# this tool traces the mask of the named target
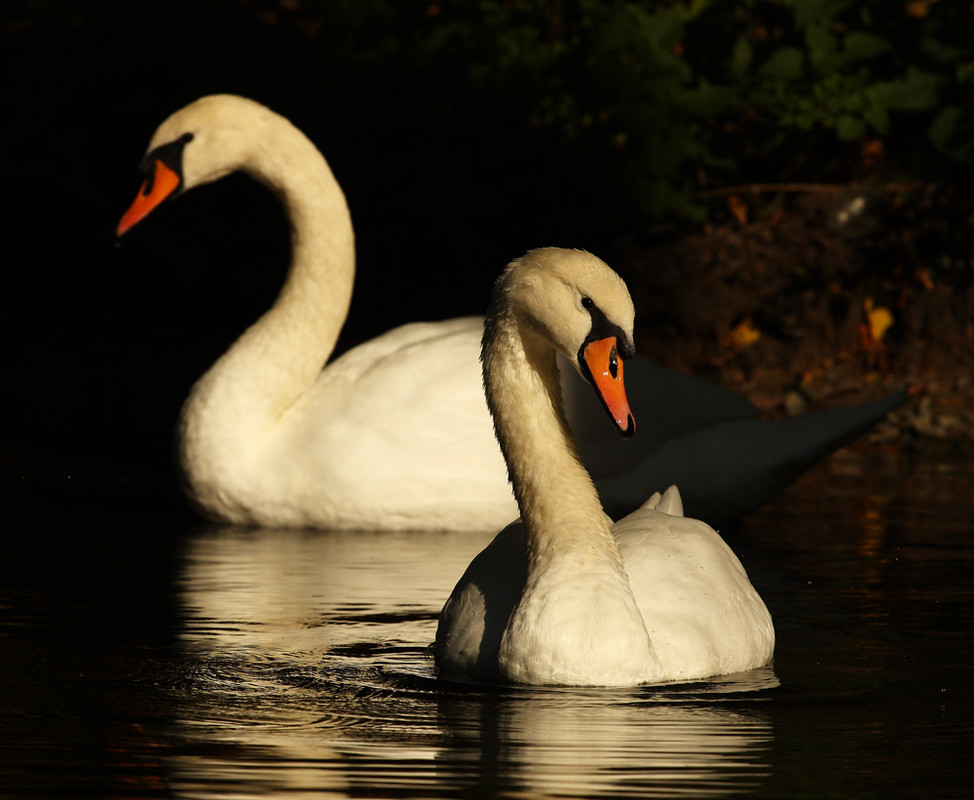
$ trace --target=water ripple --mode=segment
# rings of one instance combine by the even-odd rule
[[[696,796],[722,792],[728,784],[760,780],[771,732],[760,701],[778,686],[773,669],[697,682],[620,690],[486,685],[438,677],[429,654],[439,608],[464,566],[487,538],[447,539],[438,534],[417,534],[391,548],[384,534],[365,535],[350,547],[347,536],[328,533],[214,530],[189,543],[180,584],[185,620],[180,635],[195,666],[182,691],[187,707],[175,725],[193,756],[189,770],[178,757],[174,762],[186,797],[205,790],[207,780],[236,781],[239,792],[300,792],[312,786],[343,792],[437,795],[444,786],[493,788],[502,793],[621,796],[632,792],[668,794],[681,786]],[[205,758],[194,745],[201,740],[225,745]]]

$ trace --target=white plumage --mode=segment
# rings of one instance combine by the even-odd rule
[[[545,248],[512,263],[497,284],[485,328],[483,366],[487,398],[521,512],[521,520],[506,528],[471,564],[442,610],[434,649],[437,662],[444,671],[531,684],[618,685],[693,679],[767,665],[773,655],[774,633],[770,615],[735,555],[712,528],[700,521],[684,517],[677,489],[653,495],[644,505],[614,525],[604,512],[590,477],[580,463],[562,411],[555,352],[593,374],[587,348],[596,340],[616,342],[611,352],[632,353],[632,304],[624,284],[605,264],[587,253]],[[621,430],[627,429],[628,405],[621,394],[622,366],[605,368],[620,387],[594,382]],[[599,313],[586,309],[585,297]]]
[[[348,311],[355,269],[353,226],[341,188],[317,148],[285,118],[246,98],[219,94],[200,99],[172,115],[154,132],[143,166],[147,182],[117,228],[121,236],[167,198],[240,170],[269,187],[284,204],[291,226],[292,264],[278,299],[193,386],[181,415],[178,435],[179,459],[189,496],[206,516],[226,522],[275,526],[396,529],[497,529],[517,513],[484,401],[478,360],[482,319],[468,318],[398,327],[328,363]],[[862,431],[898,402],[766,423],[743,397],[639,359],[630,370],[635,409],[654,424],[637,442],[606,441],[603,419],[596,426],[576,375],[566,375],[567,411],[585,461],[590,465],[609,510],[615,515],[633,510],[650,490],[678,480],[688,502],[711,520],[739,515],[767,499],[817,459]]]

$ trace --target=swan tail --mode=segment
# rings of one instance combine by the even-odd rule
[[[668,514],[672,516],[684,516],[683,502],[677,485],[671,485],[662,494],[655,492],[643,503],[642,507]]]

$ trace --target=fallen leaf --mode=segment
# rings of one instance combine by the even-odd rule
[[[750,317],[745,317],[724,337],[723,344],[731,349],[738,350],[745,348],[757,341],[761,338],[761,332],[754,324]]]
[[[881,342],[886,332],[894,321],[891,312],[886,307],[875,307],[871,298],[867,298],[864,302],[864,310],[869,328],[869,335],[872,341],[876,343]]]
[[[934,283],[927,268],[922,268],[916,271],[916,278],[924,288],[928,291],[932,290],[934,287]]]
[[[748,211],[746,203],[739,197],[734,195],[727,198],[727,204],[730,212],[741,226],[745,225],[748,220]]]

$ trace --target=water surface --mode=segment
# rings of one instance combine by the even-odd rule
[[[438,611],[467,563],[491,537],[479,534],[286,531],[213,527],[100,499],[65,510],[41,509],[16,521],[0,550],[0,784],[3,796],[234,798],[265,797],[931,797],[970,796],[974,659],[974,555],[971,488],[974,470],[961,458],[913,458],[872,450],[841,453],[727,535],[775,618],[778,642],[774,665],[756,672],[699,682],[627,689],[569,689],[486,686],[440,679],[428,654]]]

